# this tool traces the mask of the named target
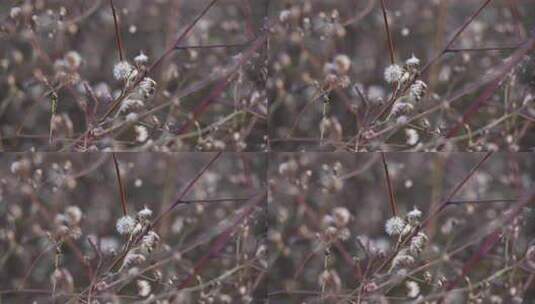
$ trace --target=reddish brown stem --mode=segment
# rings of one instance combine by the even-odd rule
[[[383,15],[386,33],[387,35],[387,40],[389,51],[390,60],[393,65],[395,62],[394,47],[391,33],[388,21],[388,18],[385,5],[384,0],[381,0],[381,7]]]
[[[384,152],[381,153],[382,161],[385,173],[385,179],[389,196],[389,200],[391,209],[393,216],[397,216],[399,212],[398,213],[398,209],[396,201],[392,184],[389,174],[388,166],[386,161],[385,154]]]
[[[113,3],[113,0],[110,0],[110,4],[112,11],[114,22],[116,38],[117,45],[120,61],[123,61],[124,57],[123,50],[122,41],[119,28],[118,20],[115,7]]]
[[[112,156],[118,181],[119,188],[120,198],[123,214],[125,217],[127,214],[126,194],[122,181],[118,164],[115,153],[112,153]]]

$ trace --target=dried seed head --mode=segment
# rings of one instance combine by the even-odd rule
[[[22,9],[20,7],[16,6],[17,7],[12,7],[10,11],[10,17],[13,19],[17,18],[22,12]]]
[[[421,100],[425,94],[427,89],[427,86],[424,81],[418,80],[413,84],[411,85],[410,89],[410,93],[409,93],[412,100],[417,102]]]
[[[127,215],[120,218],[118,220],[116,224],[116,228],[119,233],[123,235],[130,234],[133,230],[136,224],[135,220],[131,217]]]
[[[420,60],[413,54],[412,55],[409,59],[406,60],[406,65],[410,67],[416,67],[420,64]]]
[[[146,280],[137,280],[138,295],[142,297],[147,297],[151,292],[151,287],[150,283]]]
[[[412,255],[416,256],[422,252],[426,243],[427,243],[428,238],[425,233],[421,232],[418,232],[418,234],[414,236],[411,240],[409,248],[409,250]]]
[[[82,212],[79,207],[75,206],[70,206],[65,209],[65,213],[68,223],[72,226],[77,225],[80,223],[82,216]]]
[[[284,10],[280,12],[279,16],[279,20],[283,23],[284,23],[290,19],[291,15],[291,11],[289,10]]]
[[[65,56],[64,61],[65,59],[66,66],[71,70],[77,70],[80,66],[82,62],[82,58],[78,52],[74,51],[69,51]]]
[[[406,282],[407,292],[407,296],[410,298],[416,298],[419,294],[420,293],[420,289],[418,283],[414,281],[408,281]]]
[[[145,105],[143,101],[138,99],[127,99],[122,102],[120,107],[118,111],[120,113],[124,113],[143,108]]]
[[[148,56],[146,55],[141,51],[140,54],[135,57],[134,60],[137,65],[143,65],[147,63],[148,61]]]
[[[407,212],[407,218],[409,221],[409,222],[413,223],[418,222],[422,215],[422,212],[418,209],[415,207],[413,207],[413,211],[412,209],[408,214]]]
[[[389,115],[391,117],[400,117],[401,115],[408,114],[414,110],[414,106],[412,104],[405,102],[397,101],[393,106]]]
[[[142,247],[146,249],[149,253],[153,250],[159,241],[160,239],[159,235],[155,232],[151,230],[144,236],[143,237],[141,243]]]
[[[149,135],[148,132],[147,128],[144,126],[136,126],[134,127],[136,134],[136,141],[141,142],[145,142],[148,138]]]
[[[140,82],[139,86],[139,90],[143,97],[147,98],[151,97],[154,93],[155,92],[156,82],[152,79],[148,77],[146,77]]]
[[[385,228],[386,233],[391,236],[396,235],[398,235],[402,233],[405,226],[405,222],[404,221],[401,217],[395,216],[386,221]]]
[[[121,267],[121,270],[134,265],[137,265],[144,262],[147,259],[141,254],[139,254],[132,251],[134,250],[130,250],[127,254],[123,260],[123,263]]]
[[[414,257],[410,256],[406,249],[401,249],[392,261],[392,264],[391,269],[393,269],[400,266],[408,266],[414,263],[415,261]]]
[[[417,130],[410,128],[409,128],[405,130],[405,134],[407,138],[406,143],[411,146],[415,145],[417,144],[419,140],[419,136]]]
[[[134,69],[132,65],[126,61],[121,61],[114,66],[113,70],[113,74],[116,80],[125,80],[129,78]]]
[[[138,216],[143,219],[146,219],[152,216],[152,210],[145,206],[144,207],[144,208],[138,212]]]
[[[340,74],[346,74],[349,70],[351,66],[351,62],[350,58],[346,55],[342,54],[335,56],[334,62],[336,69],[337,73]]]
[[[346,226],[349,222],[351,215],[349,211],[346,208],[342,207],[338,207],[333,209],[333,215],[335,223],[338,227],[342,227]]]
[[[385,80],[389,83],[392,83],[400,81],[403,75],[403,70],[399,65],[395,64],[394,64],[387,67],[384,72],[384,76]]]

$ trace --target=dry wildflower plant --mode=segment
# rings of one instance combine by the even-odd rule
[[[265,298],[267,257],[265,240],[266,222],[265,159],[253,154],[147,154],[34,154],[6,155],[0,162],[0,303],[256,303]]]
[[[74,151],[130,150],[171,151],[263,151],[266,147],[267,122],[267,98],[265,93],[267,36],[264,28],[267,12],[267,0],[214,0],[184,1],[106,0],[84,1],[49,0],[27,1],[22,0],[0,2],[0,137],[3,150],[12,151]]]
[[[535,76],[533,72],[535,43],[535,2],[510,0],[438,1],[419,0],[415,1],[376,0],[346,1],[298,0],[300,1],[278,1],[271,17],[277,21],[272,30],[268,87],[270,102],[269,133],[272,149],[279,151],[476,151],[491,151],[495,150],[524,151],[534,149],[533,122],[535,118]]]
[[[535,160],[530,154],[516,153],[432,153],[392,153],[384,154],[310,153],[279,153],[269,165],[269,217],[268,242],[270,270],[269,274],[268,297],[272,303],[523,303],[530,303],[535,295],[535,271],[533,259],[535,250],[535,193],[533,189]]]

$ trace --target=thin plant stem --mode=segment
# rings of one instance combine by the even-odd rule
[[[112,157],[114,164],[115,169],[118,182],[120,198],[121,205],[124,217],[125,215],[126,217],[127,213],[126,195],[123,183],[121,178],[119,166],[116,157],[115,153],[112,153]]]

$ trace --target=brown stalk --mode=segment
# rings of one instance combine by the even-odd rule
[[[125,216],[127,215],[126,195],[124,187],[122,181],[118,164],[115,154],[116,153],[112,153],[112,156],[118,181],[120,196],[121,205],[124,217]]]
[[[383,15],[385,27],[386,32],[390,58],[391,64],[395,64],[394,47],[392,37],[388,21],[388,18],[385,5],[384,0],[381,0],[381,7]]]
[[[116,41],[119,55],[120,61],[123,61],[124,57],[123,52],[123,48],[121,36],[120,34],[118,20],[115,7],[113,3],[113,0],[110,0],[110,4],[112,11],[114,22],[115,31],[116,37]]]
[[[392,184],[389,174],[388,168],[384,152],[381,152],[382,161],[385,173],[385,179],[387,188],[389,195],[389,201],[391,209],[393,216],[397,216],[399,212],[398,213],[398,209],[396,201]]]

